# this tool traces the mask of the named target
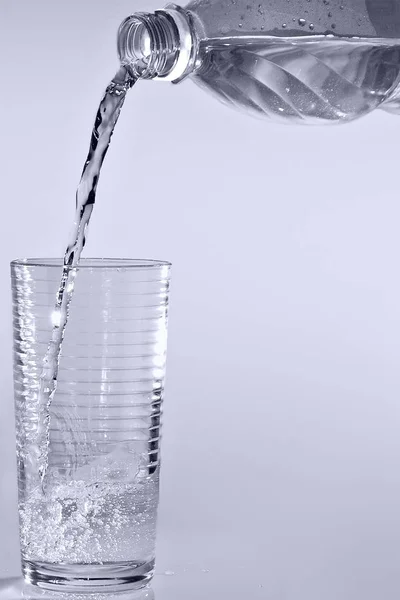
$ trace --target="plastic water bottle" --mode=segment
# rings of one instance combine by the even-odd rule
[[[379,108],[400,114],[400,0],[255,0],[193,0],[184,8],[172,4],[154,13],[136,13],[126,19],[119,29],[118,46],[121,62],[138,78],[170,81],[177,83],[188,77],[227,104],[258,116],[289,123],[298,122],[306,124],[339,123],[351,121]]]

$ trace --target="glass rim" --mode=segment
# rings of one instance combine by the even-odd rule
[[[75,268],[79,270],[86,269],[99,269],[108,270],[131,269],[147,269],[161,267],[169,267],[173,264],[168,261],[152,259],[114,258],[85,258],[80,259],[79,263]],[[24,258],[12,260],[10,264],[13,267],[30,267],[53,268],[61,269],[64,265],[64,258]]]

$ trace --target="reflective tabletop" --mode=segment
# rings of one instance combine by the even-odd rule
[[[219,558],[211,551],[208,557],[204,550],[203,558],[192,553],[184,558],[185,553],[183,546],[180,552],[168,551],[168,544],[160,543],[159,558],[155,576],[151,587],[141,590],[110,594],[106,593],[80,594],[46,591],[24,583],[22,577],[18,575],[18,564],[4,573],[0,583],[0,600],[157,600],[187,600],[226,599],[233,600],[284,599],[282,593],[267,586],[261,570],[261,560],[241,561],[235,559],[232,551],[230,559],[228,546],[226,557]]]

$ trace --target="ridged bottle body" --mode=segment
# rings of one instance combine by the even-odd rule
[[[290,123],[337,123],[351,121],[379,107],[395,112],[399,110],[396,95],[400,80],[400,2],[394,0],[383,7],[381,0],[334,0],[324,1],[290,0],[196,0],[185,7],[196,23],[200,40],[198,68],[193,75],[194,81],[215,95],[225,103],[263,117]]]
[[[377,108],[400,112],[398,104],[394,98],[400,79],[400,45],[391,41],[369,39],[355,40],[350,38],[302,36],[296,38],[284,37],[268,37],[259,35],[251,38],[236,37],[203,41],[201,45],[202,58],[200,70],[193,75],[193,80],[228,105],[244,110],[255,115],[286,123],[320,124],[343,123],[359,118]]]

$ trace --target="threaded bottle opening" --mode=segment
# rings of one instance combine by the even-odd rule
[[[137,78],[149,79],[166,76],[174,67],[179,57],[179,31],[173,19],[166,13],[158,10],[155,14],[147,13],[137,13],[124,20],[120,27],[118,35],[118,50],[121,63]]]

